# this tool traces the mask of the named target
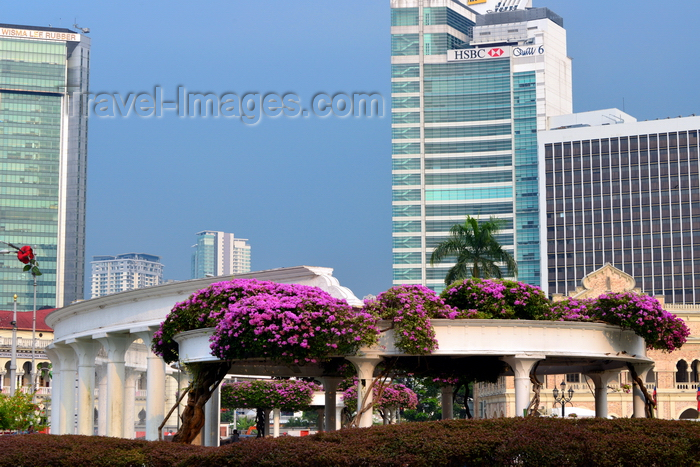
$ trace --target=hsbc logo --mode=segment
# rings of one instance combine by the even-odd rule
[[[488,59],[499,58],[506,58],[511,56],[511,47],[496,47],[492,48],[467,49],[451,50],[447,50],[448,62],[461,61],[468,61]]]

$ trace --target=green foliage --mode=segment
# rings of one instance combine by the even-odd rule
[[[495,236],[504,226],[505,220],[492,217],[487,221],[480,221],[467,215],[464,223],[454,225],[450,230],[450,235],[436,247],[431,256],[430,264],[433,265],[447,259],[456,264],[449,270],[444,283],[449,284],[457,280],[472,277],[481,278],[488,278],[492,277],[501,278],[503,274],[498,263],[504,263],[509,275],[517,275],[517,265],[513,256],[500,245]]]
[[[27,430],[31,424],[36,431],[45,428],[42,418],[42,410],[40,406],[32,402],[33,395],[17,390],[12,397],[4,394],[0,394],[0,429],[4,430],[23,431]]]

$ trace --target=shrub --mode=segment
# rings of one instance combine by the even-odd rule
[[[40,435],[0,436],[0,467],[69,466],[159,467],[182,466],[210,467],[263,465],[296,467],[319,466],[355,467],[366,466],[394,467],[409,466],[495,466],[640,467],[690,466],[700,464],[700,423],[651,419],[587,419],[513,418],[515,419],[459,420],[381,426],[359,429],[348,429],[299,438],[288,437],[248,440],[216,448],[101,437]]]

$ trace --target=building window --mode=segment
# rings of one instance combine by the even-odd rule
[[[688,382],[688,365],[685,360],[681,360],[676,364],[677,369],[676,376],[676,383],[684,383]]]

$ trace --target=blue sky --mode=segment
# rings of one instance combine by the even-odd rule
[[[360,297],[381,292],[391,286],[390,59],[389,1],[382,0],[356,0],[352,2],[307,1],[147,2],[44,1],[22,2],[0,0],[0,23],[71,27],[75,22],[92,30],[91,90],[95,93],[153,93],[155,85],[162,87],[166,100],[173,100],[180,85],[192,92],[221,94],[297,94],[305,107],[317,93],[380,93],[386,101],[383,118],[262,117],[257,125],[246,125],[236,118],[178,118],[173,111],[160,118],[91,118],[89,133],[87,256],[139,252],[161,255],[167,279],[189,279],[193,235],[200,230],[223,230],[251,240],[253,270],[302,265],[334,267],[336,277]],[[698,54],[694,39],[695,18],[700,17],[700,2],[679,1],[655,2],[535,0],[535,6],[547,6],[564,18],[573,70],[575,112],[618,106],[641,120],[700,114],[700,98],[697,90]]]

